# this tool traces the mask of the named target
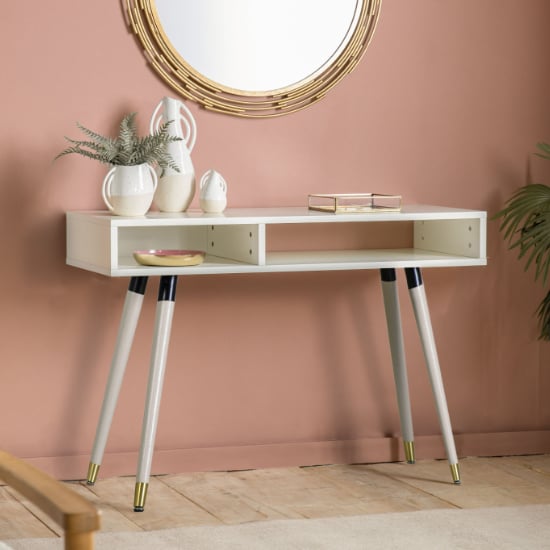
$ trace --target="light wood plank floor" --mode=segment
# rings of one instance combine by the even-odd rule
[[[451,481],[450,471],[446,461],[420,461],[413,465],[400,463],[359,465],[335,465],[227,472],[198,473],[156,476],[151,479],[145,513],[134,513],[132,509],[134,477],[102,478],[91,488],[82,481],[66,482],[75,490],[91,499],[102,510],[102,531],[138,531],[197,525],[231,524],[285,518],[314,518],[344,515],[356,515],[440,508],[469,508],[550,503],[550,455],[487,458],[467,458],[460,461],[462,485],[454,485]],[[61,536],[60,529],[32,505],[7,486],[0,486],[0,540],[23,538]]]

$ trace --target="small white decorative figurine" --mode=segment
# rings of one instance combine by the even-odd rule
[[[227,186],[226,182],[221,174],[212,169],[206,172],[201,178],[200,183],[200,206],[203,211],[207,213],[219,213],[223,212],[227,204],[226,191],[227,193]]]

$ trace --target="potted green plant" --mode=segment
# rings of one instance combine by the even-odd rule
[[[119,135],[115,138],[106,137],[77,123],[78,128],[87,136],[87,140],[75,140],[67,137],[65,138],[71,145],[56,156],[56,159],[69,154],[77,154],[112,166],[103,182],[102,195],[106,205],[115,215],[136,216],[144,215],[150,208],[158,181],[154,167],[158,166],[162,171],[169,167],[179,172],[178,167],[167,150],[167,144],[182,139],[169,134],[168,129],[172,121],[168,121],[150,134],[142,137],[138,136],[135,119],[137,113],[130,113],[123,117],[119,127]]]
[[[496,214],[494,218],[502,218],[500,229],[508,242],[510,250],[518,250],[518,258],[525,261],[525,271],[533,264],[535,268],[535,280],[541,280],[543,284],[547,285],[550,269],[550,186],[543,184],[535,183],[526,185],[518,190],[506,203],[505,208]],[[536,309],[540,330],[539,339],[550,340],[550,290]],[[539,152],[535,153],[539,157],[550,160],[550,144],[542,142],[537,144]]]

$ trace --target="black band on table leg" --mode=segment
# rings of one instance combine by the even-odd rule
[[[417,287],[423,284],[420,268],[405,268],[407,283],[409,290]]]
[[[177,276],[173,275],[168,276],[162,276],[160,279],[159,288],[158,301],[175,301],[176,293],[177,280]]]
[[[144,295],[145,293],[148,277],[139,277],[135,276],[131,277],[129,285],[128,290],[139,294]]]
[[[395,282],[396,280],[396,270],[393,268],[382,268],[381,270],[380,268],[381,280],[384,282]]]

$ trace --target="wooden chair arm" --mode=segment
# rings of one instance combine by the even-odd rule
[[[65,536],[65,550],[91,550],[93,546],[93,533],[100,528],[100,514],[94,505],[85,498],[52,477],[22,460],[6,452],[0,450],[0,479],[4,480],[8,485],[27,498],[44,512],[63,529]]]

